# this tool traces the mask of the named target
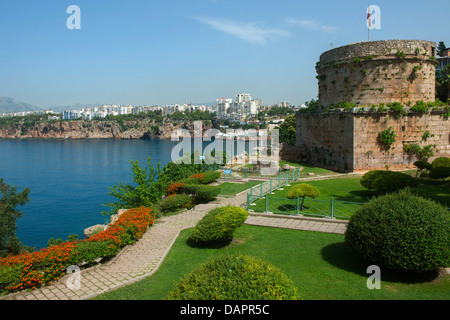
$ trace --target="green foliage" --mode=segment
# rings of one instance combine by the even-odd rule
[[[390,147],[396,140],[396,134],[392,127],[389,127],[389,128],[379,133],[378,138],[381,143],[387,147],[390,148]]]
[[[289,191],[287,195],[287,198],[292,199],[294,199],[298,197],[308,197],[315,198],[319,196],[320,195],[320,191],[315,187],[311,185],[302,183],[300,184],[294,185]]]
[[[360,184],[364,187],[368,189],[374,189],[373,182],[379,177],[386,171],[382,170],[372,170],[367,172],[361,177],[360,182]]]
[[[432,163],[432,167],[450,167],[450,158],[446,157],[437,157]]]
[[[406,54],[402,51],[398,51],[396,54],[396,57],[401,60],[404,60],[406,58]]]
[[[248,211],[240,207],[228,206],[214,208],[206,214],[193,229],[189,239],[196,243],[206,243],[218,241],[223,241],[231,239],[234,231],[244,223],[248,216]]]
[[[444,207],[432,201],[413,195],[405,190],[397,193],[382,196],[371,200],[355,212],[349,222],[345,236],[346,244],[357,254],[371,263],[393,270],[422,272],[450,266],[450,248],[449,244],[450,226],[450,216]]]
[[[17,229],[16,220],[23,216],[23,212],[16,209],[16,207],[25,205],[30,200],[28,197],[30,190],[26,187],[22,192],[17,192],[17,187],[8,185],[4,183],[4,179],[0,178],[0,191],[2,196],[0,200],[0,257],[4,257],[10,254],[17,254],[27,249],[19,240],[16,234]]]
[[[161,201],[159,205],[159,209],[163,214],[175,211],[183,207],[188,205],[191,201],[191,197],[185,194],[176,194],[178,195],[173,195],[165,198],[165,199]]]
[[[417,101],[410,109],[410,110],[418,113],[422,115],[429,112],[429,108],[428,104],[423,101]]]
[[[296,119],[295,115],[291,115],[286,117],[284,122],[279,126],[279,142],[285,142],[290,145],[295,146],[296,142]]]
[[[181,187],[180,188],[180,192],[193,196],[193,201],[196,203],[206,203],[212,201],[216,199],[220,192],[220,186],[200,185],[192,184],[188,184]]]
[[[416,143],[412,143],[414,144],[406,144],[402,147],[405,152],[412,153],[416,154],[421,160],[426,160],[433,156],[434,156],[434,152],[433,148],[435,148],[435,145],[429,145],[422,147],[418,144]]]
[[[364,187],[377,191],[379,193],[387,193],[392,192],[408,187],[417,187],[418,183],[413,177],[404,173],[385,170],[375,170],[367,172],[361,179],[360,182]]]
[[[315,187],[311,185],[302,183],[300,184],[294,185],[289,191],[287,194],[287,198],[291,199],[295,199],[298,197],[302,197],[302,201],[300,205],[300,210],[304,209],[303,208],[304,201],[306,197],[316,198],[320,195],[320,191]]]
[[[8,287],[15,283],[21,282],[20,281],[21,275],[24,266],[21,264],[16,264],[18,265],[5,266],[1,266],[0,271],[0,293],[4,291],[6,287]]]
[[[359,57],[355,57],[354,56],[353,61],[355,64],[359,64],[360,63],[362,59]]]
[[[73,256],[76,261],[74,261],[74,264],[79,264],[83,262],[91,263],[95,260],[99,258],[108,258],[118,254],[119,248],[110,245],[112,244],[108,241],[81,241],[77,243],[76,252]]]
[[[222,255],[211,259],[187,275],[168,295],[168,300],[296,300],[300,299],[297,289],[290,278],[289,278],[279,269],[259,258],[241,255]]]
[[[107,214],[114,214],[120,209],[138,208],[142,206],[147,207],[152,207],[153,204],[159,202],[164,191],[158,178],[163,173],[158,162],[156,170],[151,164],[151,159],[149,156],[148,161],[148,167],[144,169],[140,168],[138,161],[130,161],[132,165],[133,179],[134,185],[121,183],[117,186],[109,187],[110,191],[108,194],[118,199],[116,202],[109,202],[104,206],[108,206],[111,208],[110,212],[103,212]]]
[[[390,111],[394,112],[395,116],[395,118],[399,118],[404,112],[404,106],[399,102],[395,102],[391,103],[388,103],[387,106],[388,107]]]
[[[201,182],[203,184],[208,184],[216,181],[216,180],[220,178],[221,174],[221,172],[217,171],[207,171],[209,172],[204,172],[202,173],[204,176]]]
[[[435,179],[442,179],[444,182],[446,178],[450,177],[450,166],[446,167],[445,166],[442,166],[438,167],[434,167],[430,170],[429,175],[430,178]]]
[[[415,162],[414,163],[414,167],[415,165],[418,169],[416,173],[416,179],[419,174],[420,174],[422,178],[422,176],[425,171],[429,171],[432,169],[432,165],[425,160],[419,160]]]

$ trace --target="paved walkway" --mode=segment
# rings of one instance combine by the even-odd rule
[[[215,207],[229,204],[239,206],[246,204],[246,191],[231,198],[221,198],[216,202],[198,205],[194,208],[177,215],[159,218],[137,243],[126,247],[112,260],[106,263],[81,271],[80,282],[80,289],[69,289],[68,282],[74,276],[68,275],[51,285],[30,291],[25,291],[13,294],[0,298],[2,300],[77,300],[88,299],[108,291],[133,283],[151,275],[156,272],[178,236],[181,230],[194,227],[201,218],[210,210]],[[287,216],[283,217],[267,214],[261,214],[251,213],[246,222],[251,225],[275,227],[326,232],[339,233],[343,234],[347,223],[336,221],[321,219],[294,217]]]

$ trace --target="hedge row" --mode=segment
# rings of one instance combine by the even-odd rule
[[[116,255],[122,247],[136,242],[153,223],[155,218],[155,213],[149,208],[141,207],[127,210],[112,224],[105,230],[87,239],[61,243],[61,244],[48,247],[35,252],[29,252],[0,259],[0,292],[12,292],[29,288],[34,288],[49,284],[59,279],[66,274],[66,269],[73,265],[90,264],[99,258],[109,258]]]
[[[189,208],[199,203],[206,203],[215,200],[219,194],[220,190],[220,186],[213,186],[207,185],[220,178],[221,173],[217,171],[210,171],[208,172],[198,173],[184,179],[174,182],[167,187],[166,192],[167,196],[160,204],[160,209],[162,213],[166,213],[174,211],[181,208]]]
[[[416,179],[409,175],[404,173],[385,170],[372,170],[363,175],[363,176],[360,180],[361,185],[368,189],[372,189],[380,193],[386,193],[396,191],[402,189],[406,187],[417,187],[418,183]]]

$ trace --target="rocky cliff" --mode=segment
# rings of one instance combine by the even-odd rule
[[[95,120],[89,121],[75,120],[77,121],[57,121],[39,122],[32,125],[20,123],[2,127],[0,127],[0,138],[11,139],[31,139],[35,138],[42,139],[170,139],[173,131],[180,128],[184,128],[193,131],[193,123],[182,123],[176,124],[172,123],[156,124],[151,120],[125,121],[120,123],[116,121],[99,121]],[[203,126],[203,130],[209,129],[212,126]]]

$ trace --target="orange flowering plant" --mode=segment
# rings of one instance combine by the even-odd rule
[[[12,292],[29,288],[34,288],[49,284],[65,275],[67,267],[85,262],[89,263],[94,261],[94,259],[114,256],[124,246],[133,243],[139,239],[150,226],[154,223],[155,215],[151,208],[141,207],[127,210],[112,224],[105,230],[95,235],[90,238],[79,241],[66,242],[45,248],[35,252],[28,252],[17,255],[11,255],[5,258],[0,258],[0,291]]]
[[[166,190],[166,192],[168,196],[173,195],[179,192],[181,188],[185,186],[186,184],[182,182],[173,182]]]

